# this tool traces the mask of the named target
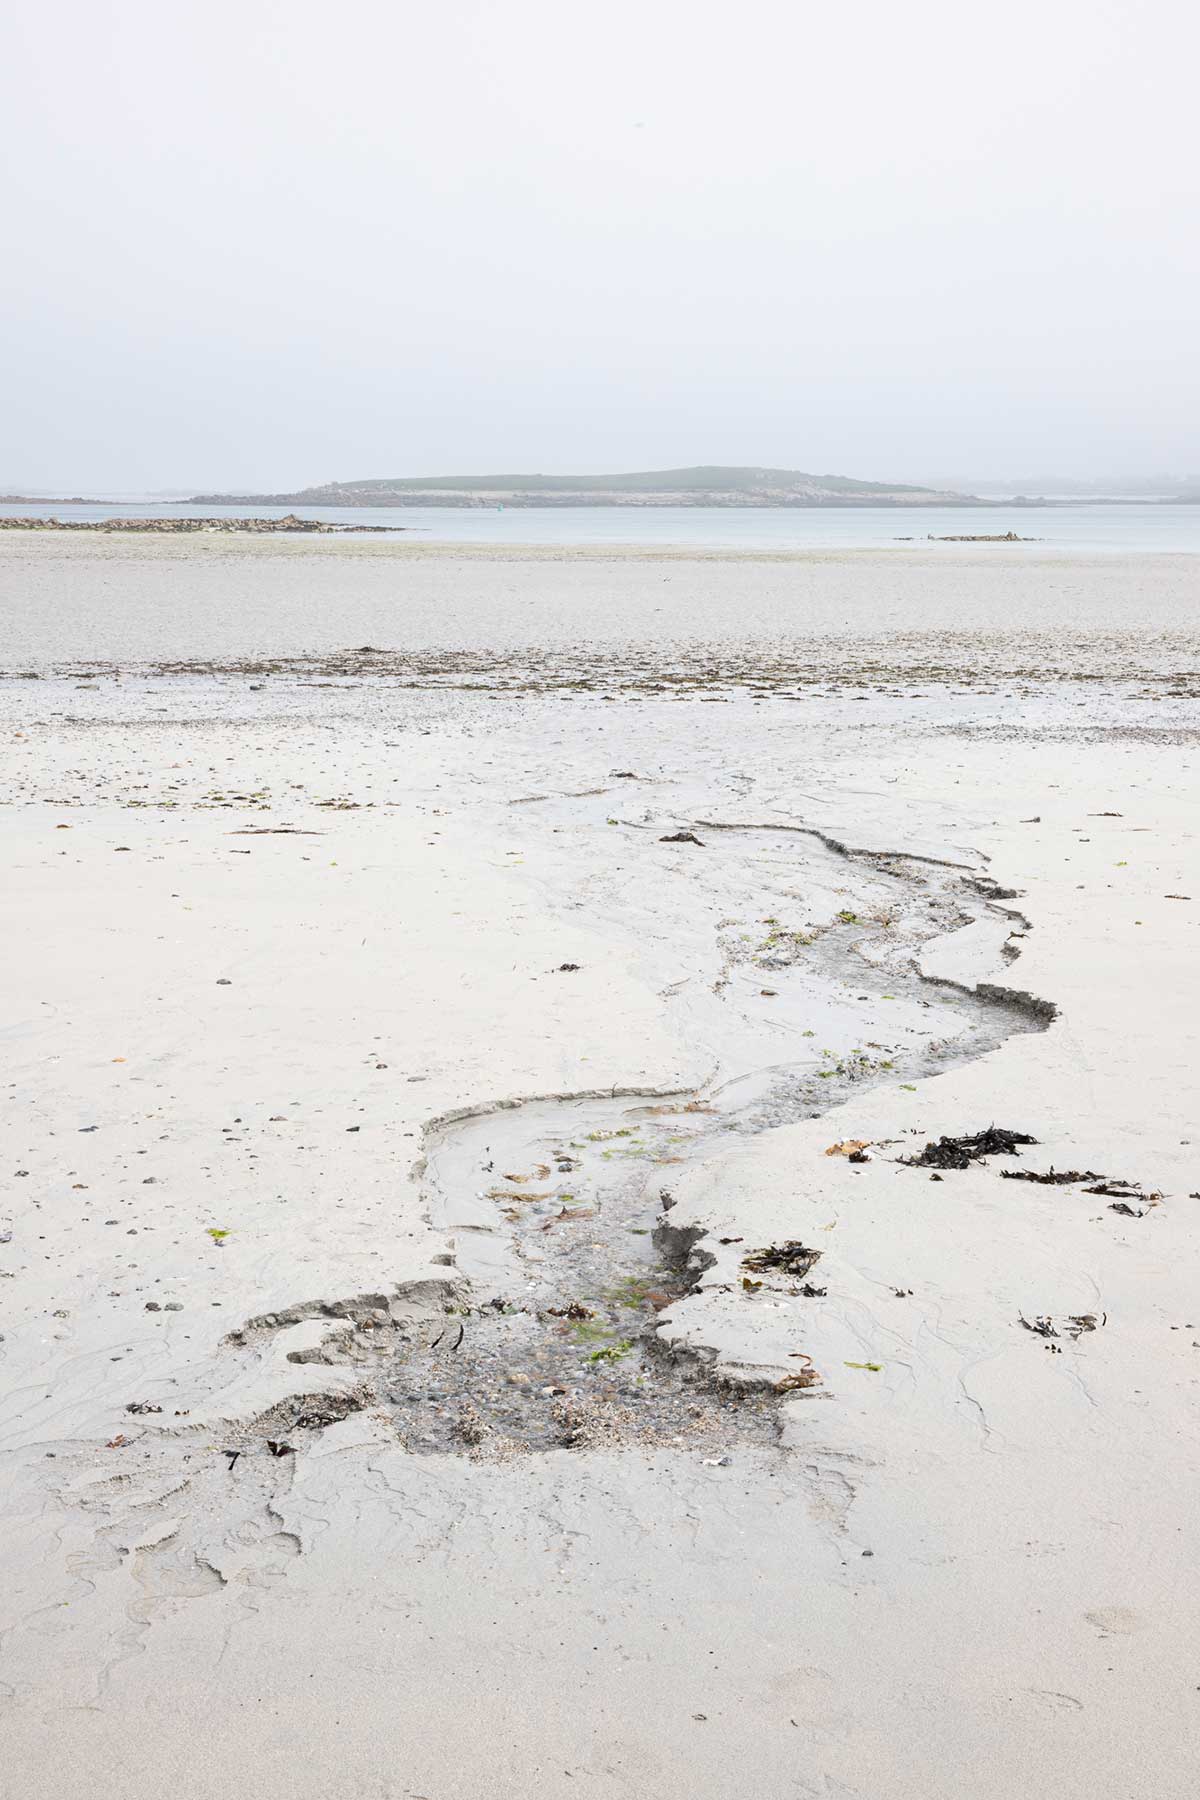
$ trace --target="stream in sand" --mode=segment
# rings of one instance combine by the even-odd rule
[[[514,1096],[429,1120],[415,1173],[426,1215],[445,1243],[446,1283],[302,1305],[230,1332],[225,1353],[241,1359],[297,1318],[328,1322],[307,1350],[290,1352],[296,1385],[287,1398],[199,1443],[170,1408],[136,1420],[138,1463],[98,1468],[90,1446],[61,1443],[30,1479],[87,1521],[73,1575],[91,1585],[130,1562],[138,1588],[115,1641],[117,1661],[137,1653],[160,1610],[242,1580],[251,1592],[279,1582],[301,1545],[281,1510],[305,1451],[329,1424],[360,1410],[389,1419],[417,1469],[442,1456],[494,1465],[543,1452],[635,1447],[717,1464],[783,1458],[778,1428],[783,1395],[824,1388],[803,1351],[810,1308],[841,1304],[815,1245],[789,1245],[782,1266],[755,1266],[771,1245],[734,1239],[745,1304],[784,1307],[795,1327],[794,1375],[743,1370],[714,1379],[715,1352],[693,1341],[682,1351],[662,1343],[658,1329],[710,1268],[705,1234],[672,1224],[673,1188],[720,1146],[825,1113],[875,1085],[914,1082],[972,1059],[1047,1020],[1022,999],[928,980],[918,966],[934,941],[968,928],[991,937],[993,964],[1026,928],[1003,892],[963,865],[843,848],[821,834],[780,826],[693,823],[700,844],[660,843],[682,816],[651,797],[617,829],[605,823],[612,796],[548,796],[520,828],[529,879],[585,904],[590,925],[615,948],[641,942],[649,971],[669,975],[662,1002],[705,1076],[685,1086]],[[921,1133],[869,1148],[870,1157],[898,1158],[920,1148]],[[328,1388],[312,1364],[354,1371],[351,1384]],[[583,972],[559,966],[545,978],[569,984]],[[830,1142],[850,1128],[830,1120]],[[590,807],[602,829],[580,825]]]
[[[655,1329],[711,1262],[696,1234],[671,1228],[672,1182],[723,1138],[751,1134],[816,1116],[864,1085],[915,1080],[989,1051],[1014,1031],[1037,1029],[1046,1022],[1018,1000],[931,982],[918,971],[921,946],[966,924],[992,923],[998,950],[1018,924],[979,880],[954,868],[894,855],[848,853],[768,829],[719,832],[708,826],[694,854],[753,835],[795,866],[802,843],[806,866],[836,861],[841,904],[828,921],[718,919],[719,973],[699,999],[683,984],[667,1004],[720,1015],[721,1064],[702,1086],[674,1093],[628,1090],[528,1098],[434,1122],[427,1132],[423,1190],[431,1223],[446,1233],[468,1290],[443,1323],[404,1328],[401,1353],[389,1361],[387,1401],[404,1441],[413,1451],[494,1454],[629,1441],[716,1450],[731,1436],[773,1441],[778,1393],[816,1383],[803,1358],[781,1386],[706,1381],[704,1352],[670,1358],[659,1345]],[[743,1271],[747,1298],[784,1294],[802,1302],[822,1298],[818,1248],[797,1247],[780,1268]],[[848,1006],[874,1021],[846,1047]],[[869,1153],[897,1158],[915,1147],[902,1141]],[[771,1247],[745,1244],[746,1259]]]

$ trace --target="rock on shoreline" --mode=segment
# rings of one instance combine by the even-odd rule
[[[278,519],[254,517],[232,518],[114,518],[92,521],[63,521],[32,516],[0,517],[0,530],[160,533],[282,533],[333,534],[405,530],[405,527],[362,526],[302,519],[293,513]]]

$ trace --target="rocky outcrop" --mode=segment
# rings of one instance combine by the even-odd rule
[[[406,529],[402,527],[360,526],[304,519],[290,513],[279,519],[255,517],[229,518],[212,517],[200,518],[183,517],[129,518],[117,517],[93,521],[64,521],[33,516],[0,517],[0,530],[117,532],[182,534],[187,533],[267,534],[284,533],[319,534],[336,534]]]

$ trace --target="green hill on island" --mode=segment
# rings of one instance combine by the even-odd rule
[[[786,469],[704,465],[682,469],[597,475],[494,474],[362,479],[348,482],[331,482],[292,492],[276,494],[207,494],[193,497],[196,504],[300,505],[309,507],[470,505],[553,506],[613,505],[740,506],[950,505],[971,503],[968,496],[905,484],[871,482],[835,475],[814,475]]]

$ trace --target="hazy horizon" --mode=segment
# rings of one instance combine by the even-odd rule
[[[998,22],[934,0],[900,11],[873,0],[838,15],[752,0],[733,17],[714,3],[615,4],[589,22],[540,0],[516,0],[502,12],[468,0],[444,16],[353,0],[334,17],[310,0],[97,10],[69,1],[12,22],[0,84],[10,270],[0,305],[6,366],[0,485],[4,492],[285,492],[332,480],[512,470],[586,475],[720,462],[967,488],[1031,480],[1011,472],[1042,467],[1064,480],[1123,482],[1200,468],[1197,195],[1191,76],[1200,33],[1183,0],[1152,0],[1139,10],[1017,0]]]
[[[1052,496],[1077,499],[1082,505],[1090,498],[1125,496],[1168,497],[1177,492],[1192,494],[1200,485],[1200,474],[1184,469],[1092,479],[1063,474],[992,477],[914,475],[909,484],[962,496],[1015,495]],[[488,470],[424,471],[414,476],[377,471],[370,475],[330,477],[328,482],[306,482],[290,489],[277,484],[254,490],[229,484],[110,488],[85,493],[78,487],[73,497],[66,484],[53,487],[0,480],[0,495],[22,496],[41,502],[75,497],[100,501],[180,501],[196,495],[288,494],[339,482],[378,479],[435,479],[438,474],[454,479],[493,479],[505,475],[543,477],[625,475],[635,471],[542,469],[515,471]],[[844,476],[845,470],[808,470],[787,472],[820,476]],[[702,464],[687,467],[728,467],[732,465]],[[883,474],[873,477],[883,483],[889,478]],[[765,467],[761,464],[742,465],[748,469]],[[855,473],[853,479],[873,480]]]

